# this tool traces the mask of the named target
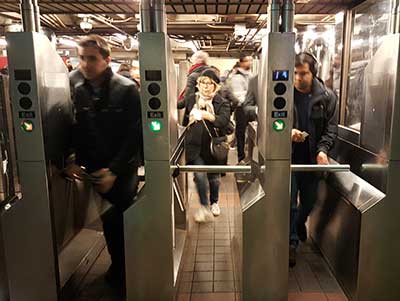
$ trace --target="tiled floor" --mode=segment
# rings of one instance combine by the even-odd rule
[[[232,222],[229,214],[233,204],[233,197],[237,197],[234,182],[233,176],[228,175],[222,179],[220,198],[221,216],[215,218],[213,222],[199,225],[195,224],[191,218],[192,223],[190,236],[184,256],[184,265],[180,274],[177,301],[235,301],[235,286],[230,245],[230,226]],[[311,243],[302,244],[299,250],[297,266],[290,270],[289,283],[289,301],[348,301],[318,251]],[[104,283],[103,274],[107,270],[110,260],[106,249],[99,258],[97,262],[86,277],[77,298],[71,301],[102,301],[121,300],[121,298],[115,297],[111,289]],[[198,198],[192,183],[191,184],[189,203],[189,215],[193,216],[193,211],[199,207]]]
[[[233,224],[231,212],[233,205],[233,198],[237,196],[233,176],[228,175],[222,179],[220,195],[220,205],[222,214],[211,223],[196,225],[192,228],[189,245],[186,251],[183,271],[180,278],[180,284],[178,290],[178,301],[210,301],[214,300],[223,301],[234,301],[238,298],[235,294],[235,286],[230,245],[231,225]],[[300,246],[298,256],[298,263],[296,267],[290,270],[289,281],[289,301],[347,301],[346,297],[319,252],[310,241]],[[190,210],[190,215],[199,207],[198,200],[194,187],[192,187],[189,200]]]

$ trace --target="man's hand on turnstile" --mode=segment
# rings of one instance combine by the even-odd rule
[[[322,165],[329,165],[329,160],[327,154],[321,151],[322,152],[319,152],[316,159],[317,163],[317,164]]]
[[[67,165],[63,172],[64,172],[65,176],[70,179],[74,179],[83,180],[83,174],[84,172],[81,167],[73,163],[71,163]]]
[[[110,171],[111,170],[107,168],[103,168],[99,170],[92,173],[91,174],[92,178],[96,179],[92,181],[94,185],[96,191],[100,193],[105,193],[109,192],[112,188],[117,177],[117,176]]]

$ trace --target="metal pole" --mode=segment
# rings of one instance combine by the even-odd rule
[[[284,0],[282,10],[282,26],[283,32],[293,32],[294,26],[294,25],[295,5],[294,0]]]
[[[40,32],[40,13],[39,9],[38,0],[33,0],[33,10],[34,16],[35,28],[37,32]]]
[[[279,0],[270,0],[269,9],[269,19],[270,17],[269,23],[270,31],[273,32],[279,32],[279,25],[280,9],[280,5]]]
[[[400,33],[400,0],[396,0],[395,10],[395,22],[394,33]]]
[[[165,4],[165,0],[142,0],[140,9],[141,11],[141,26],[142,32],[166,32]]]
[[[234,166],[212,165],[186,165],[182,166],[176,165],[172,165],[170,170],[179,170],[179,172],[198,172],[221,173],[252,173],[252,166]],[[291,171],[318,172],[326,172],[324,171],[333,172],[343,172],[350,171],[350,165],[346,164],[336,165],[295,165],[297,164],[291,165]],[[265,166],[261,166],[261,171],[265,171]]]
[[[21,0],[20,6],[21,16],[22,16],[23,30],[26,32],[32,32],[36,31],[34,16],[34,12],[33,5],[31,0]]]
[[[299,171],[308,172],[326,172],[324,171],[331,172],[345,172],[350,171],[350,165],[346,164],[341,164],[339,165],[291,165],[291,170],[295,172]]]

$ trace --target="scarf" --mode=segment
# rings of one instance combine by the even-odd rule
[[[189,115],[189,125],[190,125],[197,121],[201,120],[199,117],[200,112],[198,111],[204,110],[212,114],[213,115],[215,115],[214,108],[212,102],[215,95],[215,92],[210,95],[206,96],[202,94],[198,91],[196,94],[196,103]]]

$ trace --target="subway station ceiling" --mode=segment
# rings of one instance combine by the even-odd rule
[[[217,55],[220,53],[236,55],[241,51],[252,51],[257,43],[258,34],[267,24],[268,0],[166,0],[166,6],[168,29],[168,34],[178,42],[190,41],[196,49],[204,49]],[[135,0],[38,0],[41,14],[41,25],[53,32],[58,36],[66,36],[70,37],[83,35],[87,32],[95,33],[108,36],[117,34],[123,43],[121,36],[135,36],[140,29],[139,10],[139,1]],[[334,21],[334,14],[359,4],[362,0],[296,0],[296,24],[322,24]],[[7,32],[12,24],[20,23],[19,0],[0,0],[0,36]],[[82,21],[89,23],[90,30],[82,28]]]

